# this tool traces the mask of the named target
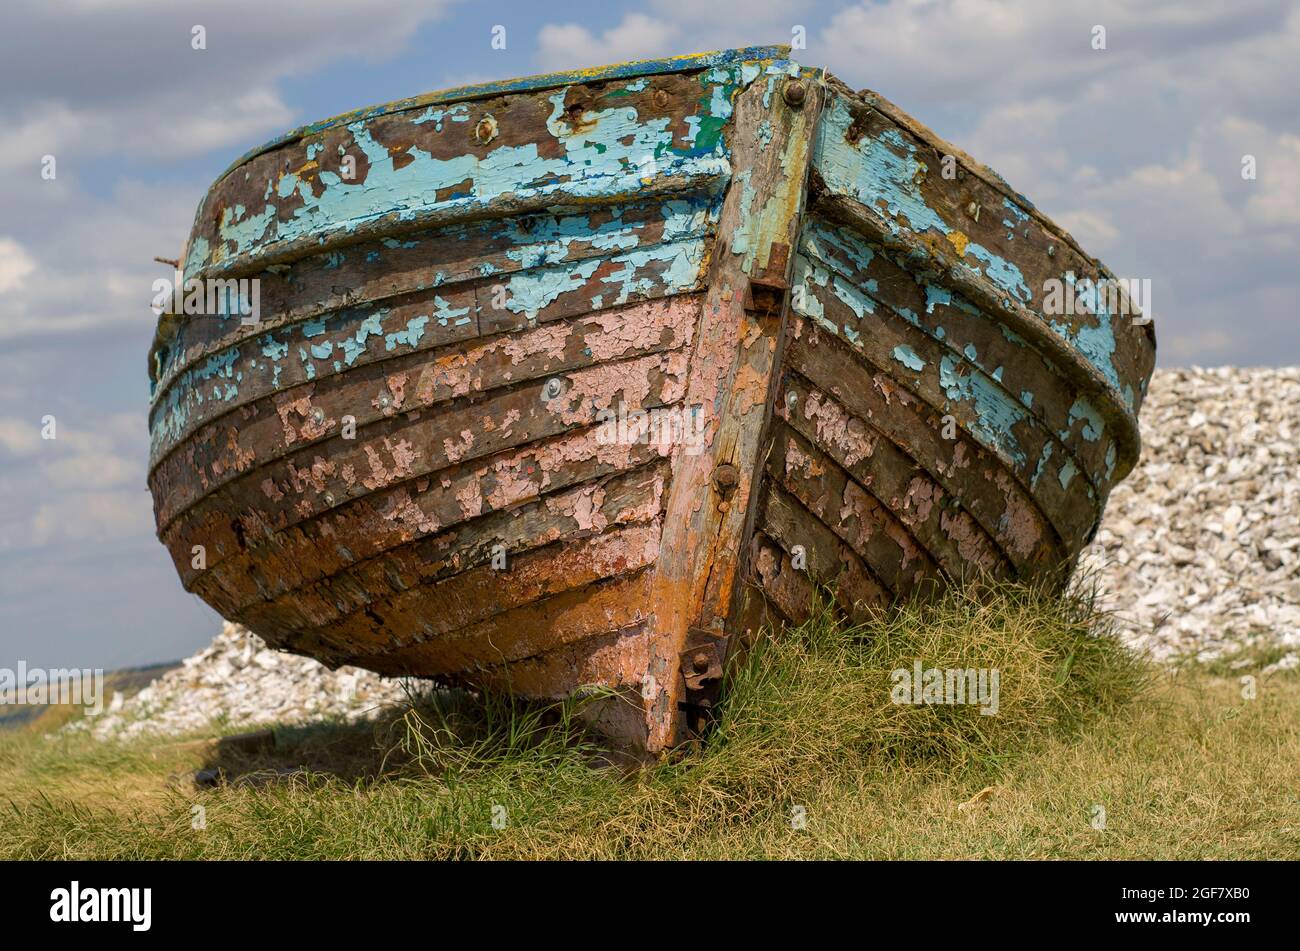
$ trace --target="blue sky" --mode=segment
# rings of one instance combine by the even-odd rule
[[[361,106],[462,83],[666,54],[789,40],[801,26],[808,46],[795,54],[805,64],[826,66],[852,86],[877,90],[998,171],[1123,277],[1151,278],[1161,364],[1300,364],[1296,295],[1300,277],[1300,11],[1282,0],[1045,3],[1040,0],[889,0],[882,2],[614,0],[600,4],[394,0],[371,9],[356,0],[182,2],[176,0],[7,0],[0,51],[0,664],[122,666],[184,656],[211,638],[220,619],[182,589],[154,531],[144,472],[147,454],[145,354],[152,331],[151,282],[167,273],[151,259],[178,255],[200,197],[217,174],[246,149],[293,126]],[[40,439],[41,418],[57,418],[58,439]],[[206,27],[207,50],[191,49],[191,27]],[[56,156],[57,178],[40,178],[44,155]],[[1255,155],[1257,179],[1242,180],[1241,160]],[[495,25],[506,27],[506,49],[490,47]],[[1096,25],[1106,29],[1106,50],[1091,48]]]

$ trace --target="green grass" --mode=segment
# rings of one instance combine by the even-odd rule
[[[1256,699],[1244,699],[1237,681],[1198,668],[1160,673],[1123,649],[1089,599],[995,585],[950,594],[937,604],[906,607],[860,628],[844,628],[825,612],[803,627],[760,638],[733,677],[716,731],[706,746],[630,774],[609,766],[580,728],[579,703],[537,708],[501,697],[438,693],[365,724],[328,723],[278,730],[275,752],[251,757],[193,744],[103,744],[75,734],[48,738],[36,727],[0,735],[0,858],[143,858],[1295,858],[1300,856],[1300,677],[1288,673],[1260,679]],[[1000,675],[999,713],[986,717],[973,705],[902,705],[891,702],[891,672],[920,658],[926,668],[998,668]],[[185,776],[201,766],[221,766],[228,782],[198,791]],[[207,828],[193,829],[194,806],[203,806]],[[277,778],[268,771],[287,766],[300,772]]]

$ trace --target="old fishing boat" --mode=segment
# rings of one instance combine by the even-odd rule
[[[184,286],[221,286],[240,306],[164,314],[152,350],[151,473],[157,528],[187,588],[278,647],[325,661],[557,698],[591,683],[613,688],[591,714],[598,729],[643,751],[671,747],[716,687],[730,648],[765,620],[799,619],[821,583],[850,614],[974,573],[1032,579],[1069,565],[1095,530],[1109,491],[1139,457],[1136,417],[1155,358],[1152,326],[1098,291],[1112,275],[997,176],[871,92],[856,93],[777,47],[742,49],[456,89],[367,109],[299,129],[247,154],[218,179],[201,204],[182,261]],[[1092,306],[1048,307],[1053,281],[1092,292]]]

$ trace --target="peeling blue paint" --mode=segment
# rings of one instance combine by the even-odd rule
[[[1078,470],[1072,459],[1067,459],[1062,466],[1058,474],[1058,481],[1062,489],[1067,489]]]
[[[417,345],[424,334],[426,326],[430,318],[426,316],[419,316],[408,321],[405,330],[390,333],[385,335],[385,350],[392,352],[399,344],[413,348]]]
[[[1084,438],[1092,443],[1099,440],[1104,430],[1104,423],[1100,413],[1085,396],[1079,396],[1070,408],[1068,417],[1071,427],[1079,420],[1084,420],[1084,425],[1081,431]]]
[[[926,204],[918,185],[924,164],[915,157],[915,148],[895,129],[889,128],[878,137],[864,135],[854,144],[846,140],[853,118],[847,104],[837,97],[823,114],[814,154],[814,163],[831,192],[851,196],[885,216],[886,222],[896,235],[903,229],[900,218],[905,218],[907,228],[918,234],[933,230],[946,237],[956,232],[937,211]],[[1032,295],[1018,267],[975,242],[966,242],[963,253],[979,262],[983,269],[967,265],[1022,302],[1030,302]]]
[[[959,373],[956,358],[944,355],[940,364],[940,385],[949,399],[970,404],[975,409],[969,429],[988,447],[1000,452],[1014,461],[1018,465],[1025,465],[1027,461],[1012,430],[1028,418],[1023,407],[977,372],[964,375]]]
[[[925,366],[925,362],[910,346],[903,344],[895,347],[892,352],[894,359],[911,369],[915,371],[919,371],[923,370]]]
[[[332,234],[352,232],[361,224],[391,215],[406,223],[432,212],[471,212],[506,196],[543,196],[562,191],[581,200],[643,192],[641,160],[653,155],[658,180],[669,176],[713,184],[708,190],[719,193],[731,170],[722,130],[731,115],[736,93],[759,72],[733,64],[704,71],[699,78],[703,92],[699,114],[688,118],[689,133],[674,136],[668,116],[640,117],[635,109],[622,106],[586,113],[578,130],[571,126],[564,109],[567,88],[560,88],[546,99],[552,104],[546,127],[563,152],[554,158],[541,155],[537,143],[498,147],[480,158],[469,152],[446,160],[414,147],[406,152],[407,163],[398,170],[389,151],[372,137],[367,121],[359,118],[347,125],[358,150],[364,154],[369,166],[363,183],[346,182],[334,171],[312,169],[315,183],[293,171],[282,173],[274,184],[281,201],[295,195],[298,204],[286,220],[279,220],[275,201],[251,216],[243,208],[225,209],[219,227],[223,258],[309,238],[323,242]],[[196,243],[187,256],[187,270],[196,272],[214,256]],[[468,181],[467,191],[438,201],[434,193],[458,188]],[[437,123],[438,109],[417,118]]]

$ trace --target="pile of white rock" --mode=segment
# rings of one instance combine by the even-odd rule
[[[1142,461],[1111,494],[1100,531],[1080,563],[1098,574],[1106,605],[1116,611],[1131,642],[1160,661],[1192,658],[1246,668],[1263,659],[1265,673],[1300,665],[1300,406],[1300,369],[1195,368],[1156,371],[1141,413]]]
[[[1157,370],[1142,412],[1143,454],[1141,463],[1111,494],[1101,530],[1080,562],[1100,583],[1104,603],[1116,612],[1130,641],[1162,662],[1190,657],[1245,666],[1270,657],[1264,672],[1300,665],[1300,439],[1300,368]],[[246,629],[228,622],[210,646],[94,721],[90,728],[100,737],[187,733],[222,723],[232,726],[303,722],[327,716],[359,717],[407,698],[409,684],[351,667],[332,672],[313,660],[270,650]]]
[[[332,671],[312,659],[268,649],[262,640],[240,625],[226,622],[214,642],[125,701],[118,697],[101,716],[73,721],[102,738],[128,739],[141,736],[174,735],[205,730],[215,726],[240,727],[275,724],[298,724],[333,716],[351,720],[367,716],[407,699],[409,685],[401,679],[385,679],[369,671],[347,667]]]

